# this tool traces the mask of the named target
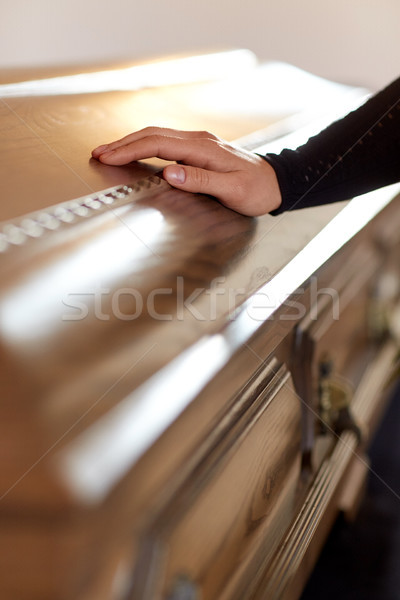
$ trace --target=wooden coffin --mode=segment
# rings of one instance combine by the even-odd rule
[[[220,206],[213,198],[174,191],[157,174],[159,163],[110,168],[88,159],[90,147],[144,124],[164,101],[168,125],[196,127],[199,121],[218,122],[218,114],[184,116],[176,98],[193,99],[211,83],[149,90],[49,96],[3,96],[2,195],[0,246],[1,357],[0,588],[4,600],[297,599],[332,523],[341,509],[350,515],[356,506],[367,470],[366,450],[382,411],[398,348],[395,323],[399,291],[400,212],[396,186],[343,203],[252,220]],[[222,121],[218,133],[235,138],[269,123],[249,117],[236,124]],[[273,127],[245,140],[261,150],[261,139],[275,136]]]

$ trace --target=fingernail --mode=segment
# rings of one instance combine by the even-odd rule
[[[171,182],[172,184],[177,183],[181,184],[185,182],[186,179],[186,175],[185,171],[182,167],[176,166],[171,166],[165,170],[165,174],[167,181]]]

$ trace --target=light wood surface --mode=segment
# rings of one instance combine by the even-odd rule
[[[153,173],[161,167],[159,162],[108,168],[88,158],[91,147],[148,124],[155,114],[168,126],[209,128],[230,140],[267,126],[278,116],[232,119],[231,115],[190,113],[190,107],[206,83],[152,90],[44,97],[8,97],[0,102],[2,119],[0,264],[2,269],[0,346],[2,402],[0,408],[0,523],[0,591],[5,600],[111,600],[196,598],[229,600],[297,598],[339,509],[346,479],[359,455],[363,456],[384,407],[382,392],[397,354],[389,332],[370,327],[370,313],[377,306],[391,312],[398,302],[398,288],[388,295],[381,279],[384,273],[397,281],[400,243],[397,187],[350,202],[253,220],[222,207],[212,198],[175,191]],[[340,437],[320,427],[319,365],[328,352],[338,373],[355,387],[351,411],[365,434],[361,446],[353,432],[345,431]],[[333,289],[339,300],[340,318],[335,318],[326,289]]]

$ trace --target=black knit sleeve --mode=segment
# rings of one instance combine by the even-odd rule
[[[282,205],[271,214],[277,214],[291,210],[344,200],[395,182],[400,181],[400,77],[360,107],[313,137],[305,144],[294,150],[285,149],[279,155],[267,154],[265,158],[275,170],[282,194]]]

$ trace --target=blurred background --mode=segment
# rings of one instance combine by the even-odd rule
[[[253,50],[261,60],[272,59],[286,61],[317,74],[342,82],[367,86],[373,89],[383,86],[400,73],[400,2],[396,0],[287,0],[176,0],[152,0],[148,2],[133,0],[35,0],[0,0],[0,68],[9,67],[84,64],[96,64],[156,57],[161,55],[233,47],[244,47]]]

